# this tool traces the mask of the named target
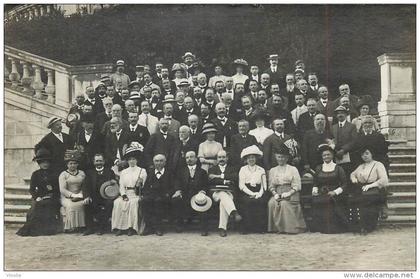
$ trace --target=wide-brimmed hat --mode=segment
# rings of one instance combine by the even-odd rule
[[[100,187],[100,194],[102,197],[103,198],[109,200],[113,200],[119,196],[119,186],[116,180],[112,179],[103,183]]]
[[[104,83],[103,82],[99,82],[96,87],[96,89],[102,86],[105,87],[106,90],[106,87]]]
[[[263,155],[263,154],[259,148],[255,145],[254,145],[247,147],[243,149],[240,155],[241,159],[243,159],[248,156],[250,155],[254,155],[260,157]]]
[[[51,160],[51,154],[46,148],[42,147],[37,150],[36,149],[35,155],[33,159],[33,161],[37,161],[37,162],[45,160]]]
[[[164,101],[163,99],[162,103],[175,103],[176,101],[174,95],[170,94],[168,94],[164,96]]]
[[[182,63],[177,63],[173,64],[172,68],[172,72],[174,72],[180,70],[185,72],[187,69],[186,65]]]
[[[137,65],[136,67],[136,71],[143,71],[144,70],[144,66],[142,65]]]
[[[110,76],[107,74],[102,74],[100,78],[100,82],[105,83],[103,82],[110,81]]]
[[[117,60],[116,65],[117,66],[123,66],[124,67],[125,66],[125,62],[122,60]]]
[[[124,158],[127,159],[130,157],[132,157],[139,158],[139,157],[142,153],[144,149],[143,145],[140,145],[142,144],[136,142],[136,145],[132,144],[126,149],[124,154]]]
[[[191,207],[196,211],[200,212],[204,212],[210,209],[212,205],[212,199],[203,193],[201,192],[192,197],[190,203],[191,203]]]
[[[294,72],[296,73],[300,72],[299,73],[303,74],[306,72],[304,70],[300,68],[296,68]]]
[[[245,60],[241,58],[237,59],[235,59],[233,63],[234,65],[238,65],[248,67],[248,62]]]
[[[190,84],[187,79],[182,79],[179,84],[178,87],[183,86],[190,86]]]
[[[78,114],[80,113],[72,113],[67,116],[67,121],[70,122],[76,121],[79,120],[80,115]]]
[[[81,153],[76,149],[69,149],[65,151],[64,157],[64,161],[66,162],[70,161],[74,161],[79,162],[81,159]]]
[[[210,122],[209,122],[205,124],[204,123],[202,130],[202,135],[204,135],[210,132],[215,132],[216,134],[217,130],[214,124]]]
[[[330,152],[335,153],[334,149],[333,148],[333,147],[328,144],[324,143],[325,144],[320,144],[318,147],[318,151],[321,153],[328,150],[328,151],[332,151]]]
[[[272,54],[268,56],[267,60],[279,59],[279,55],[277,54]]]
[[[373,116],[369,115],[365,115],[367,116],[362,116],[361,119],[361,123],[362,125],[366,123],[376,124],[375,123],[376,121]]]
[[[140,86],[140,83],[136,80],[134,80],[130,82],[128,86],[130,87],[128,88],[134,87],[132,86],[136,85]]]
[[[48,125],[47,123],[47,128],[51,128],[52,125],[57,122],[62,121],[62,119],[58,117],[54,117],[56,116],[49,118]]]
[[[185,60],[185,58],[190,57],[194,59],[196,58],[196,56],[190,52],[186,52],[182,57],[183,60]]]
[[[130,95],[129,99],[132,100],[140,100],[141,98],[140,93],[136,91],[132,91],[130,94]]]
[[[340,106],[337,107],[334,111],[334,113],[343,112],[348,113],[348,111],[346,107],[340,105]]]

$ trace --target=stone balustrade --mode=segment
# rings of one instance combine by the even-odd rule
[[[13,9],[7,12],[6,17],[6,22],[17,21],[19,21],[25,19],[29,20],[42,16],[49,14],[55,9],[55,5],[51,4],[23,4],[25,5],[20,5]]]
[[[21,92],[26,95],[32,98],[46,100],[47,102],[68,108],[77,93],[83,92],[87,86],[95,86],[99,83],[100,75],[106,73],[112,72],[112,64],[97,64],[73,66],[36,55],[9,46],[5,46],[5,59],[4,68],[5,86]]]

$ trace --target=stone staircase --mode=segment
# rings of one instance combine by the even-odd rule
[[[381,225],[415,225],[416,221],[416,151],[415,146],[407,146],[401,143],[391,145],[389,149],[390,164],[390,177],[389,192],[393,194],[388,197],[388,219],[381,221]],[[29,189],[29,177],[24,179],[21,184],[11,184],[5,186],[5,222],[8,227],[19,227],[26,221],[26,213],[30,207],[32,201],[28,191]]]

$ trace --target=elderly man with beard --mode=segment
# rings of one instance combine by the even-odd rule
[[[272,98],[273,103],[272,104],[270,108],[269,106],[268,112],[271,117],[271,120],[278,119],[284,119],[285,121],[285,132],[290,135],[295,135],[296,131],[296,127],[293,121],[293,119],[290,112],[284,109],[283,99],[281,96],[277,95],[273,95]]]
[[[111,167],[115,167],[114,170],[121,170],[124,165],[123,161],[123,157],[125,149],[128,144],[129,140],[129,136],[127,128],[123,128],[122,123],[122,119],[118,117],[114,117],[109,121],[110,125],[110,129],[105,138],[105,144],[104,153],[106,161],[106,165]]]
[[[121,123],[122,127],[128,129],[129,124],[128,121],[124,120],[122,117],[122,115],[123,111],[121,106],[117,104],[114,104],[111,109],[111,114],[112,118],[116,117],[120,119],[121,119]],[[100,130],[101,134],[105,136],[110,130],[110,125],[111,127],[110,120],[106,122],[105,123],[101,131]]]
[[[326,129],[327,122],[325,115],[318,113],[314,118],[314,129],[309,130],[305,132],[301,146],[301,153],[302,159],[304,166],[305,171],[309,172],[312,168],[313,171],[319,165],[323,163],[321,156],[318,150],[318,145],[328,143],[331,141],[332,137]]]

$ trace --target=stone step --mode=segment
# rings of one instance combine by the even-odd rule
[[[22,205],[6,204],[4,207],[5,212],[25,212],[25,213],[30,209],[30,205]]]
[[[29,187],[28,185],[16,184],[8,184],[10,185],[5,185],[5,192],[9,194],[20,194],[27,195],[29,192]]]
[[[387,188],[388,188],[388,191],[392,193],[397,192],[415,192],[416,190],[416,182],[390,182]]]
[[[397,154],[395,155],[388,155],[390,162],[395,163],[416,163],[416,155],[410,154],[412,155],[402,154]]]
[[[416,180],[416,173],[414,172],[390,172],[389,174],[389,178],[391,182],[415,182]]]
[[[390,173],[403,173],[407,172],[408,173],[417,171],[416,170],[416,163],[394,163],[394,162],[390,164]]]
[[[416,155],[416,147],[414,146],[406,146],[404,145],[400,146],[394,145],[390,145],[388,149],[389,149],[389,154],[392,155]]]
[[[22,224],[26,222],[26,217],[7,216],[5,216],[4,219],[5,223],[18,224]]]
[[[388,203],[388,214],[389,216],[408,215],[416,215],[416,205],[413,201],[413,203]]]
[[[398,224],[408,224],[415,225],[416,223],[416,215],[390,215],[387,219],[383,220],[380,220],[380,223],[385,223],[385,224],[389,223]]]
[[[5,204],[18,205],[29,205],[32,203],[32,199],[31,195],[14,194],[10,194],[6,193],[4,197],[5,203]]]
[[[388,203],[412,203],[416,201],[416,192],[394,192],[392,195],[388,196],[387,201],[388,199]]]
[[[23,177],[24,184],[29,186],[30,185],[30,181],[31,177],[30,176],[28,177]]]

